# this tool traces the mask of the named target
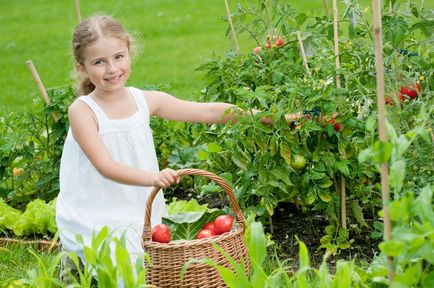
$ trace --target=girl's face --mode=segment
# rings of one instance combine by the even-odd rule
[[[126,41],[113,37],[101,37],[96,42],[85,49],[83,53],[83,64],[77,64],[77,68],[82,75],[89,78],[91,82],[95,85],[96,90],[102,90],[108,92],[113,92],[124,87],[129,77],[131,61],[128,46]]]

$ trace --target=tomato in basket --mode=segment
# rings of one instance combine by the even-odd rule
[[[217,235],[215,231],[214,230],[206,229],[202,229],[198,234],[196,237],[196,239],[200,239],[212,237]]]
[[[169,243],[171,240],[171,236],[170,231],[167,225],[165,224],[159,224],[152,228],[152,240],[156,242],[165,243]]]
[[[229,215],[221,215],[216,218],[214,222],[214,226],[215,232],[219,235],[230,231],[232,227],[234,219],[234,218]]]

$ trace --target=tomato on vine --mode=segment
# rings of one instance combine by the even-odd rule
[[[306,165],[306,158],[304,156],[297,154],[294,157],[293,161],[291,163],[291,167],[295,169],[295,170],[299,170],[303,169]]]

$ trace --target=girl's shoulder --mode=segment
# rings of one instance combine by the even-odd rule
[[[68,116],[70,120],[70,121],[75,118],[76,119],[91,119],[96,122],[96,117],[95,113],[89,105],[85,102],[84,102],[82,97],[78,97],[80,98],[75,99],[72,104],[68,107]]]
[[[144,98],[145,99],[148,106],[149,111],[151,115],[154,115],[154,113],[161,105],[164,100],[169,94],[166,93],[161,91],[153,90],[145,90],[139,89],[139,90],[141,94]]]

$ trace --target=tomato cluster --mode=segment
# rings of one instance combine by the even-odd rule
[[[285,45],[285,41],[282,36],[272,35],[274,36],[268,36],[264,45],[267,50],[270,50],[273,46],[272,42],[274,42],[274,47],[278,47],[277,48],[281,47]],[[260,46],[256,46],[258,47],[253,48],[253,53],[258,54],[259,54],[262,49],[262,47]]]
[[[228,232],[231,230],[233,224],[234,218],[229,215],[222,215],[217,217],[214,221],[215,222],[210,222],[206,223],[196,237],[196,239],[208,238]]]
[[[234,220],[233,216],[227,215],[221,215],[216,218],[213,222],[209,222],[204,225],[199,233],[197,234],[196,239],[208,238],[228,232],[231,230]],[[172,239],[169,228],[166,224],[159,224],[154,226],[152,230],[152,241],[162,243],[169,243]]]
[[[421,87],[419,83],[417,81],[416,84],[410,84],[409,87],[405,86],[402,86],[400,89],[399,99],[402,101],[403,101],[408,98],[411,100],[412,100],[418,97],[418,93],[421,91]]]
[[[332,116],[332,118],[331,119],[327,119],[327,117],[323,116],[323,123],[327,123],[331,125],[333,125],[333,129],[337,132],[339,132],[343,130],[343,126],[342,124],[335,121],[336,116],[337,118],[337,113],[335,112]]]
[[[412,100],[416,99],[421,92],[421,86],[419,82],[414,83],[416,84],[410,84],[407,86],[401,86],[398,97],[401,103],[407,100]],[[385,103],[389,105],[393,105],[394,102],[391,96],[386,96],[385,99]]]

